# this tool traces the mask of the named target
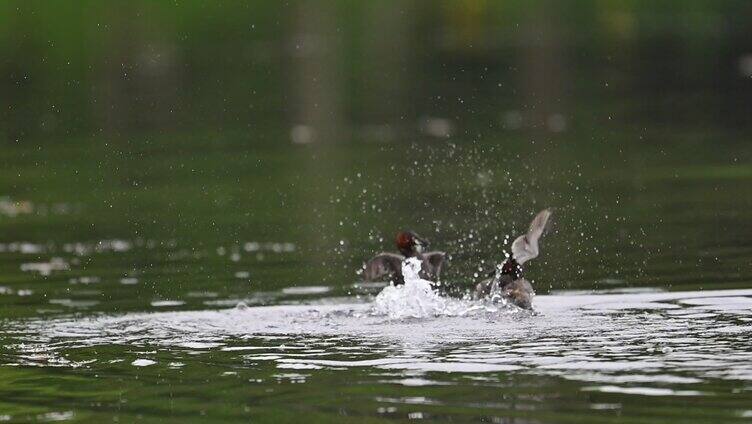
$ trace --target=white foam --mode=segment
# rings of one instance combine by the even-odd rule
[[[416,318],[422,318],[441,315],[447,305],[447,300],[438,295],[431,287],[431,282],[421,279],[418,274],[421,268],[421,262],[416,258],[407,258],[402,265],[402,271],[405,281],[403,285],[398,286],[392,285],[385,287],[375,300],[373,307],[373,313],[377,315],[384,315],[394,319],[400,319],[409,317]]]
[[[371,309],[371,314],[379,316],[386,316],[392,319],[417,318],[424,318],[442,316],[463,316],[480,312],[497,312],[499,305],[488,305],[477,302],[471,302],[460,299],[444,297],[432,288],[430,281],[420,278],[419,274],[422,265],[420,260],[416,258],[407,258],[402,265],[402,273],[405,281],[403,285],[390,285],[384,288],[376,298]]]
[[[742,290],[536,297],[537,314],[510,315],[508,310],[500,309],[505,315],[491,313],[450,316],[451,309],[425,309],[439,316],[398,320],[373,313],[373,305],[358,303],[281,305],[196,311],[171,311],[83,316],[79,314],[6,322],[7,331],[23,335],[25,342],[15,347],[19,352],[17,364],[34,366],[89,367],[81,359],[108,360],[94,349],[75,351],[76,362],[66,359],[75,349],[125,344],[151,350],[135,353],[149,358],[158,349],[165,357],[164,362],[181,360],[188,346],[191,355],[219,350],[239,361],[265,362],[282,370],[310,371],[360,368],[376,374],[407,378],[424,378],[426,373],[486,374],[485,378],[492,379],[500,373],[532,373],[588,383],[587,391],[640,395],[695,396],[704,380],[752,381],[751,352],[745,336],[752,326],[738,317],[747,317],[735,306],[723,312],[734,319],[721,323],[704,319],[691,319],[667,313],[677,309],[614,309],[617,304],[674,304],[691,311],[690,303],[723,303],[712,298],[752,297],[752,289]],[[466,310],[490,310],[488,305],[456,300]],[[278,374],[274,377],[302,383],[306,377],[299,374]],[[429,301],[436,293],[423,293]],[[407,381],[418,386],[421,381]]]

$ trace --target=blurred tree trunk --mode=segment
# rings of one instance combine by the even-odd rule
[[[96,64],[96,83],[92,94],[95,114],[102,130],[107,133],[118,134],[149,129],[169,129],[174,123],[175,110],[179,105],[179,99],[181,76],[176,65],[177,47],[166,35],[172,33],[166,22],[154,22],[148,9],[139,11],[139,6],[120,3],[108,8],[106,12],[110,30],[103,33],[105,37],[97,41],[104,53],[100,62]],[[92,34],[95,41],[101,34]]]
[[[24,118],[25,114],[24,111],[29,108],[28,101],[30,93],[27,71],[17,65],[18,61],[14,57],[16,56],[15,52],[11,56],[10,60],[0,68],[0,97],[0,143],[6,140],[16,142],[20,142],[26,134],[28,124]]]
[[[362,64],[364,89],[361,104],[366,122],[371,124],[384,125],[385,135],[401,133],[405,126],[411,124],[414,117],[409,94],[412,83],[411,72],[415,67],[412,59],[413,49],[413,38],[412,29],[415,25],[415,4],[413,0],[401,1],[390,0],[381,2],[367,2],[364,6],[364,15],[365,23]]]
[[[308,205],[299,221],[304,223],[301,229],[301,243],[306,251],[308,260],[321,266],[310,267],[322,273],[309,277],[318,281],[326,281],[334,276],[331,272],[339,263],[341,256],[337,253],[342,246],[337,242],[341,235],[337,230],[340,211],[332,201],[341,195],[338,191],[341,160],[332,145],[344,137],[342,106],[342,85],[344,81],[340,66],[340,53],[342,46],[337,29],[337,10],[333,1],[299,0],[291,4],[290,48],[289,79],[287,101],[290,106],[291,134],[292,142],[298,144],[314,144],[300,151],[300,167],[297,182],[304,204]]]
[[[105,13],[110,27],[110,31],[99,31],[91,36],[94,40],[101,35],[100,48],[105,52],[102,56],[100,62],[96,64],[95,72],[96,76],[92,94],[94,109],[94,114],[101,130],[108,135],[119,134],[124,131],[131,119],[130,112],[134,108],[131,104],[131,96],[135,95],[129,87],[129,81],[132,76],[130,70],[130,64],[138,34],[132,26],[136,19],[132,6],[122,3],[109,7]]]
[[[22,142],[27,133],[33,133],[39,118],[32,113],[35,109],[33,102],[33,84],[43,74],[38,69],[38,63],[33,63],[33,59],[39,56],[37,49],[30,37],[25,37],[24,27],[31,25],[28,13],[24,8],[15,9],[10,3],[3,7],[2,13],[16,13],[16,19],[11,21],[10,40],[6,40],[8,50],[5,57],[0,60],[0,141]]]
[[[551,0],[530,3],[531,9],[529,20],[522,34],[521,82],[522,102],[525,109],[524,114],[529,126],[535,129],[550,130],[557,132],[562,130],[564,105],[563,100],[564,91],[563,87],[564,75],[562,32],[560,26],[560,20],[556,16],[558,8],[558,3]]]
[[[290,46],[291,52],[290,94],[289,99],[292,115],[292,138],[295,143],[322,142],[328,143],[336,141],[342,137],[342,78],[339,53],[341,46],[336,24],[337,11],[333,1],[299,0],[292,5],[292,34]]]

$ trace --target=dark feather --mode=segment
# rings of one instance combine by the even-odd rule
[[[446,252],[434,251],[432,252],[428,252],[422,255],[423,262],[422,267],[423,272],[426,274],[428,280],[434,281],[438,281],[444,264],[446,261]]]
[[[381,253],[368,261],[363,268],[363,277],[365,281],[386,281],[390,280],[396,283],[402,283],[403,281],[401,269],[402,261],[405,259],[404,256],[390,253]]]

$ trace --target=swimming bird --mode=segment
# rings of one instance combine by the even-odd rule
[[[532,299],[535,293],[531,284],[523,275],[523,264],[539,255],[539,247],[538,242],[543,233],[547,228],[550,217],[552,213],[551,209],[544,209],[535,216],[531,223],[527,232],[514,240],[510,249],[512,254],[506,253],[506,258],[497,268],[494,276],[477,284],[474,293],[475,299],[497,295],[523,309],[532,309]]]
[[[429,246],[429,242],[413,231],[408,230],[397,233],[396,244],[400,254],[390,253],[385,252],[375,256],[366,263],[363,268],[363,277],[365,281],[381,281],[388,280],[396,284],[404,284],[404,278],[402,274],[402,262],[407,258],[417,258],[421,260],[421,269],[419,273],[420,278],[435,282],[439,281],[441,271],[446,259],[446,253],[438,251],[425,252]]]

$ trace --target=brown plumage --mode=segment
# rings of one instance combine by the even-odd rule
[[[415,257],[423,261],[419,276],[424,279],[435,282],[439,282],[440,274],[447,255],[443,252],[435,251],[423,253],[429,246],[428,241],[422,238],[412,231],[401,231],[396,238],[396,244],[400,254],[390,253],[382,253],[369,260],[363,267],[363,277],[365,281],[391,281],[395,284],[404,284],[404,279],[402,272],[402,263],[406,258]]]
[[[538,241],[547,227],[552,211],[548,209],[544,209],[535,216],[531,223],[527,232],[514,240],[511,246],[511,253],[497,268],[496,275],[477,284],[474,293],[474,298],[478,299],[498,294],[508,301],[523,309],[532,309],[532,299],[535,293],[529,281],[523,277],[523,270],[522,265],[526,262],[537,257],[539,253]]]

